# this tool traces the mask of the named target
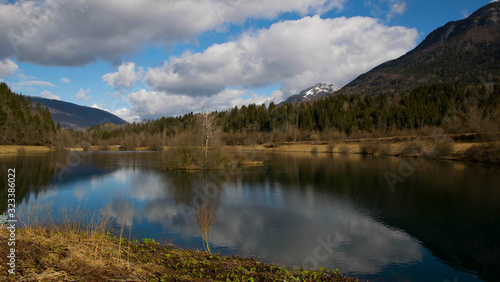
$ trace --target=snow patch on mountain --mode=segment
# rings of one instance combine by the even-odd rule
[[[320,97],[331,94],[341,89],[332,84],[324,83],[318,83],[318,84],[303,90],[298,94],[291,96],[283,102],[281,103],[296,103],[304,101],[308,101],[312,100],[317,99]]]

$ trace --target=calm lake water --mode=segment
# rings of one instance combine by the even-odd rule
[[[338,268],[341,273],[372,281],[472,281],[476,280],[499,281],[500,270],[500,167],[459,162],[426,160],[414,164],[414,172],[407,165],[417,160],[390,157],[378,157],[355,155],[336,155],[301,153],[263,154],[264,166],[239,169],[231,171],[197,172],[166,171],[162,169],[163,154],[150,152],[102,152],[98,153],[73,153],[0,157],[2,172],[0,180],[6,184],[7,168],[16,168],[17,189],[18,214],[35,203],[53,205],[53,218],[60,218],[64,209],[79,207],[85,210],[103,209],[108,206],[115,230],[119,231],[123,222],[125,234],[137,239],[152,238],[161,242],[167,241],[184,248],[204,249],[195,218],[197,204],[209,203],[218,218],[211,231],[211,250],[216,253],[258,257],[262,260],[284,265]],[[402,176],[392,189],[386,180],[387,172]],[[6,199],[7,188],[2,188],[1,199]],[[6,210],[6,201],[1,201],[0,208]]]

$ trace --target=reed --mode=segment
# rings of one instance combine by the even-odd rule
[[[16,241],[16,263],[16,275],[8,275],[6,264],[0,264],[0,281],[223,281],[227,280],[234,281],[310,281],[316,280],[327,281],[358,281],[341,275],[337,271],[323,270],[317,271],[280,267],[251,258],[244,258],[236,256],[225,257],[215,254],[210,254],[210,243],[209,230],[216,219],[212,205],[198,206],[198,216],[201,223],[200,227],[204,232],[206,252],[174,248],[172,245],[161,245],[151,239],[143,239],[142,243],[130,239],[130,232],[128,243],[123,237],[123,227],[120,231],[120,237],[111,236],[112,231],[109,215],[110,206],[102,210],[87,212],[78,207],[74,209],[64,209],[61,218],[52,217],[53,205],[40,205],[36,203],[23,209],[18,220],[21,224],[21,228],[17,230]],[[9,231],[0,227],[0,242],[8,242]],[[7,253],[9,248],[7,244],[0,244],[0,253]],[[125,220],[125,212],[121,219],[122,227]],[[124,242],[129,247],[123,248]]]

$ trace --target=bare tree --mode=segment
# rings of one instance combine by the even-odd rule
[[[216,115],[207,111],[208,105],[202,107],[202,111],[199,117],[198,122],[199,132],[201,144],[203,158],[201,163],[206,164],[208,160],[208,155],[209,147],[217,145],[218,140],[218,129],[216,123]]]

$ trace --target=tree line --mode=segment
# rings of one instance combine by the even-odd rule
[[[407,130],[417,130],[427,127],[441,126],[450,133],[481,132],[498,132],[500,121],[500,85],[491,83],[479,85],[446,84],[421,85],[409,93],[391,94],[383,93],[376,95],[361,95],[335,94],[315,101],[292,104],[287,103],[276,105],[271,102],[268,106],[252,104],[246,106],[236,107],[226,111],[214,111],[215,122],[222,131],[222,139],[230,144],[253,143],[263,143],[271,141],[298,141],[319,138],[323,140],[326,133],[337,132],[347,136],[362,132],[369,134],[390,134]],[[120,143],[131,138],[139,145],[163,144],[180,133],[194,130],[197,114],[191,113],[181,116],[169,117],[122,125],[106,124],[97,126],[86,130],[94,143]]]
[[[376,95],[335,94],[310,102],[261,105],[252,104],[223,111],[215,111],[210,113],[214,126],[221,130],[220,137],[225,144],[252,144],[284,141],[327,140],[334,135],[350,136],[361,134],[378,136],[395,134],[408,130],[418,130],[423,128],[439,126],[449,133],[488,132],[498,132],[500,123],[500,83],[485,83],[478,85],[450,84],[440,83],[417,87],[408,93],[393,94],[383,93]],[[13,93],[3,81],[0,85],[0,144],[39,145],[54,145],[62,148],[75,146],[89,148],[93,145],[107,146],[120,144],[124,150],[142,146],[157,150],[169,145],[173,138],[183,133],[198,131],[199,116],[207,113],[190,113],[175,117],[163,117],[159,119],[119,125],[108,123],[99,125],[82,131],[60,130],[51,119],[49,110],[38,105],[32,106],[29,98]]]
[[[56,136],[56,126],[55,126],[48,109],[43,107],[38,103],[33,107],[31,99],[19,94],[13,93],[5,82],[0,82],[0,145],[52,145]]]

